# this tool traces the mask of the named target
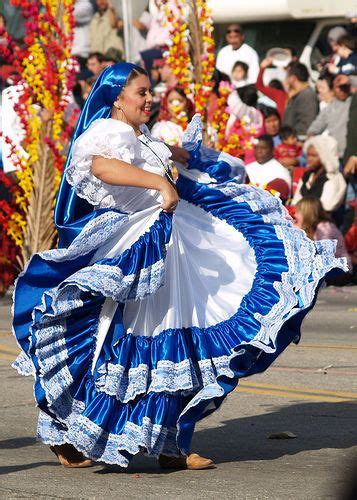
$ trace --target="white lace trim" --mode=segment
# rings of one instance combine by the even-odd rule
[[[102,214],[87,223],[81,232],[72,242],[69,248],[55,249],[39,253],[42,259],[58,262],[65,260],[73,260],[83,255],[85,255],[95,250],[114,235],[123,224],[129,220],[127,215],[111,211]]]
[[[110,185],[103,182],[94,176],[91,170],[93,156],[100,156],[109,159],[115,159],[124,161],[131,164],[135,156],[135,151],[136,139],[133,131],[125,128],[121,130],[120,124],[112,121],[96,120],[86,132],[79,137],[74,143],[72,157],[71,161],[65,172],[66,178],[69,184],[73,186],[78,196],[85,199],[94,206],[109,207],[115,206],[115,200],[123,189],[122,187]]]
[[[120,452],[125,451],[132,455],[137,454],[143,448],[149,456],[157,457],[162,453],[176,456],[180,454],[176,444],[176,429],[166,427],[152,423],[150,418],[143,417],[142,424],[138,425],[128,421],[120,435],[104,432],[102,428],[83,415],[78,415],[68,428],[44,413],[40,411],[37,434],[44,443],[52,445],[59,445],[65,443],[70,443],[85,454],[90,459],[124,467],[128,467],[129,459]]]
[[[200,149],[201,160],[204,162],[209,161],[215,162],[223,160],[231,166],[231,170],[229,177],[235,182],[240,183],[244,182],[246,174],[244,164],[241,160],[226,153],[223,153],[207,147],[201,142]],[[195,149],[200,141],[202,141],[202,123],[200,114],[195,114],[191,121],[187,127],[183,137],[183,146],[187,151],[191,151]],[[185,176],[185,171],[179,171]]]
[[[82,289],[94,292],[100,293],[106,297],[110,297],[117,302],[123,302],[130,299],[140,299],[154,292],[163,285],[165,276],[165,268],[163,260],[159,260],[151,266],[140,270],[137,274],[125,275],[119,267],[101,264],[94,264],[80,270],[63,282],[66,288],[69,285],[75,285]]]
[[[99,376],[95,383],[98,391],[102,392],[115,397],[122,402],[126,403],[136,398],[137,396],[151,392],[170,392],[168,393],[181,392],[187,394],[199,389],[200,383],[196,372],[190,359],[186,359],[178,363],[175,363],[169,360],[159,360],[155,369],[150,370],[146,364],[141,364],[134,368],[130,368],[127,371],[124,366],[111,363],[106,363],[100,366],[98,370]],[[220,358],[215,358],[208,360],[213,370],[217,359],[217,365],[221,362]]]

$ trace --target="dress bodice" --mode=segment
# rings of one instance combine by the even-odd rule
[[[96,119],[90,126],[74,143],[71,162],[65,173],[68,182],[74,186],[77,195],[85,199],[96,208],[116,208],[127,213],[132,213],[158,204],[160,196],[156,190],[139,188],[127,186],[119,186],[107,184],[94,176],[91,170],[93,156],[99,156],[110,159],[118,159],[134,165],[144,170],[164,176],[165,172],[164,166],[168,164],[171,153],[165,144],[151,136],[149,130],[145,125],[141,126],[142,135],[137,138],[132,127],[118,120],[110,119]]]

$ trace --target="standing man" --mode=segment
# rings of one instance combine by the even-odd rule
[[[108,0],[96,0],[96,3],[98,11],[94,15],[90,23],[90,53],[97,52],[102,54],[106,53],[108,49],[113,48],[120,50],[123,54],[123,40],[118,34],[118,30],[122,26],[122,22],[118,17],[114,8]]]
[[[235,62],[240,61],[246,63],[248,66],[247,84],[255,84],[256,82],[259,71],[259,60],[257,52],[245,42],[245,37],[243,29],[239,24],[234,23],[228,26],[226,33],[226,40],[228,44],[221,49],[220,50],[217,55],[216,66],[218,70],[231,77],[233,66]]]
[[[292,62],[287,69],[287,77],[285,81],[285,85],[288,90],[288,102],[283,117],[283,125],[291,127],[295,129],[299,139],[304,139],[307,134],[307,130],[317,115],[319,110],[319,106],[318,99],[315,92],[308,84],[309,74],[305,65],[299,62]]]

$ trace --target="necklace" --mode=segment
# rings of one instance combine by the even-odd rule
[[[142,134],[142,136],[137,139],[144,145],[150,149],[150,150],[160,162],[163,167],[165,172],[165,176],[171,185],[176,189],[176,185],[172,175],[172,172],[170,166],[165,164],[162,159],[155,151],[150,145],[149,143],[153,142],[151,139],[144,134]]]

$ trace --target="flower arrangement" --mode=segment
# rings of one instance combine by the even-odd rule
[[[21,145],[27,154],[20,156],[14,145],[11,154],[13,162],[17,168],[17,186],[13,194],[13,200],[8,217],[7,232],[21,250],[21,262],[23,266],[31,254],[52,247],[55,237],[55,229],[52,220],[53,205],[65,159],[65,149],[72,131],[71,127],[64,122],[64,113],[69,103],[69,95],[75,81],[75,65],[71,55],[74,23],[73,11],[75,0],[12,0],[12,4],[20,9],[25,19],[25,46],[20,55],[13,62],[18,75],[17,90],[17,98],[13,105],[20,119],[25,138]],[[8,138],[4,140],[10,142]]]
[[[167,22],[170,28],[171,35],[168,50],[165,55],[167,63],[171,68],[179,83],[183,88],[186,94],[195,103],[195,112],[200,113],[204,123],[206,119],[206,109],[214,84],[212,78],[215,67],[213,28],[211,13],[207,6],[207,0],[176,0],[165,5]]]

